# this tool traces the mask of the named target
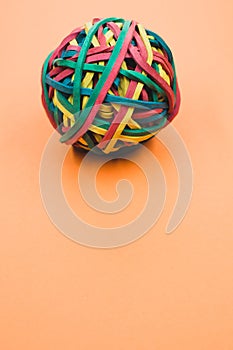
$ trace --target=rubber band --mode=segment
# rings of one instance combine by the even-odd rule
[[[152,138],[176,116],[179,110],[180,102],[180,95],[172,52],[162,38],[135,21],[127,21],[121,18],[112,17],[103,19],[96,18],[82,26],[72,31],[46,59],[42,71],[42,102],[51,123],[61,134],[60,141],[89,150],[96,146],[101,152],[108,153],[115,151],[123,147],[128,147]]]

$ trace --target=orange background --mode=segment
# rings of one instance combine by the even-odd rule
[[[233,349],[233,295],[232,154],[232,93],[233,63],[232,40],[232,1],[197,0],[193,2],[179,0],[135,2],[125,0],[96,2],[92,0],[86,1],[9,1],[1,5],[0,33],[1,37],[1,81],[0,88],[1,110],[1,165],[0,184],[1,188],[0,297],[0,347],[5,350],[26,349],[40,350],[109,349],[160,350]],[[88,248],[73,242],[61,234],[51,223],[42,205],[39,188],[39,165],[42,151],[52,130],[40,103],[40,68],[47,54],[73,29],[94,17],[106,17],[111,15],[135,19],[162,36],[173,50],[182,96],[182,104],[180,112],[174,123],[188,147],[194,168],[194,190],[191,205],[185,218],[173,235],[166,235],[164,231],[174,203],[177,189],[177,177],[174,165],[164,147],[155,139],[150,142],[150,147],[157,156],[164,169],[168,185],[168,195],[164,211],[157,224],[144,237],[125,247],[107,250]],[[79,204],[75,198],[74,179],[77,174],[79,157],[70,151],[65,164],[63,177],[67,196],[74,209],[79,213]],[[107,166],[102,169],[98,178],[98,188],[107,199],[114,198],[116,175],[113,168]],[[136,188],[134,201],[136,210],[131,206],[131,216],[140,208],[141,199],[138,188],[144,181],[137,168],[129,162],[118,176],[129,177]],[[112,176],[114,181],[106,180],[106,175]],[[97,221],[97,214],[93,213],[92,219]],[[128,220],[122,213],[122,223]],[[81,214],[85,216],[85,209],[82,205]]]

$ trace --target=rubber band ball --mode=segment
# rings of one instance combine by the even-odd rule
[[[126,147],[134,146],[151,138],[172,121],[179,111],[180,101],[180,95],[172,52],[162,38],[154,32],[146,29],[136,21],[112,17],[101,19],[96,18],[71,32],[47,58],[43,64],[42,73],[42,102],[52,126],[61,134],[60,142],[89,150],[93,149],[98,152],[107,154]]]

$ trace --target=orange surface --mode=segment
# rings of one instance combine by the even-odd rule
[[[115,11],[113,3],[104,0],[98,3],[93,0],[87,2],[42,0],[36,2],[24,1],[7,1],[1,5],[0,33],[1,37],[1,81],[0,88],[1,110],[1,172],[0,176],[1,196],[0,281],[0,348],[6,350],[42,350],[106,349],[207,350],[233,350],[233,292],[232,157],[232,138],[233,122],[231,105],[232,101],[233,56],[232,47],[232,1],[157,1],[149,0],[143,4],[119,0]],[[52,130],[40,103],[40,68],[47,54],[74,28],[94,17],[104,17],[112,15],[135,19],[161,35],[173,49],[182,96],[182,104],[180,112],[174,123],[188,147],[192,160],[194,172],[194,190],[191,204],[185,219],[172,235],[166,235],[164,231],[176,196],[177,180],[175,168],[168,154],[158,140],[151,141],[150,145],[163,166],[168,185],[168,195],[164,211],[157,224],[143,237],[132,244],[121,248],[106,250],[83,247],[62,235],[51,223],[42,205],[39,188],[39,164],[43,149]],[[70,151],[64,166],[64,185],[67,197],[75,211],[80,210],[74,194],[75,178],[78,169],[77,159]],[[129,161],[119,176],[127,176],[127,171],[136,189],[134,201],[136,209],[131,208],[130,215],[140,209],[141,197],[137,188],[145,184],[143,177]],[[106,182],[106,173],[117,180],[114,169],[106,166],[101,171],[98,178],[98,189],[108,200],[115,196],[115,183]],[[127,217],[122,212],[121,223],[125,222]],[[95,212],[92,219],[98,219]]]

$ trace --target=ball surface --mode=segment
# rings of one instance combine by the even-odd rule
[[[152,138],[173,119],[178,112],[180,103],[180,96],[172,53],[162,38],[135,21],[131,21],[113,17],[102,19],[94,19],[90,22],[72,31],[48,57],[43,65],[42,74],[42,102],[52,126],[62,135],[60,141],[89,150],[93,148],[106,153],[114,152],[123,147],[129,147]]]

